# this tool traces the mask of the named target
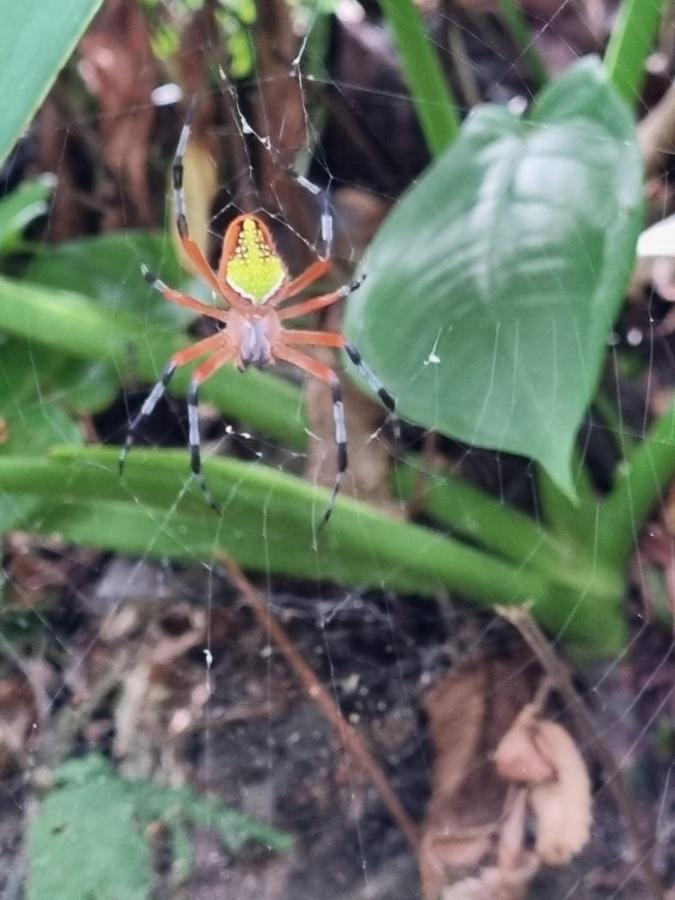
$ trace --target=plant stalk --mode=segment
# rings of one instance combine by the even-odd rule
[[[117,473],[117,451],[111,448],[84,449],[67,447],[48,461],[27,457],[0,457],[0,490],[42,498],[45,510],[36,516],[31,530],[61,535],[64,539],[115,550],[181,558],[209,559],[219,549],[253,570],[335,581],[347,585],[386,587],[434,597],[442,588],[459,591],[490,607],[495,602],[509,605],[529,601],[543,626],[597,655],[617,652],[624,637],[619,602],[598,602],[595,584],[589,583],[586,590],[561,591],[549,574],[519,566],[421,527],[393,520],[368,506],[346,498],[339,501],[328,526],[317,538],[313,526],[327,502],[327,492],[276,470],[226,459],[206,460],[205,473],[216,500],[221,503],[221,516],[215,516],[188,484],[185,453],[174,451],[138,452],[126,467],[122,482]]]
[[[436,158],[459,134],[460,123],[457,106],[436,52],[428,35],[422,15],[413,0],[380,0],[380,4],[394,35],[402,57],[404,71],[429,151]]]
[[[630,106],[634,109],[639,101],[645,77],[646,62],[656,37],[660,21],[666,5],[666,0],[623,0],[605,53],[604,62],[610,81]]]
[[[600,551],[607,560],[625,564],[636,545],[639,533],[647,518],[664,496],[664,492],[675,476],[675,399],[669,410],[655,422],[645,438],[627,459],[621,468],[615,488],[599,509],[600,517]]]

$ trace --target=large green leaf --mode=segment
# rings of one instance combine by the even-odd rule
[[[369,278],[350,302],[345,329],[379,377],[396,397],[403,417],[476,445],[523,454],[540,461],[560,488],[573,494],[570,459],[577,429],[598,381],[608,334],[623,298],[641,218],[641,166],[631,115],[607,83],[606,74],[596,62],[585,60],[543,92],[526,120],[501,107],[483,106],[470,116],[460,137],[397,206],[374,241],[365,263]]]
[[[44,98],[56,76],[70,55],[76,43],[103,0],[28,0],[28,2],[4,2],[2,24],[0,30],[0,98],[2,105],[0,120],[0,162],[1,164]]]

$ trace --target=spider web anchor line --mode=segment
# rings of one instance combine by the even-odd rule
[[[224,85],[224,90],[228,92],[235,108],[242,136],[251,135],[272,158],[277,166],[295,180],[299,186],[317,200],[320,211],[320,233],[321,247],[312,247],[321,261],[331,258],[333,249],[335,217],[330,198],[330,189],[316,184],[298,170],[294,164],[289,165],[279,157],[278,153],[273,149],[270,137],[261,135],[250,123],[241,108],[237,91],[230,83],[227,75],[221,67],[219,73]],[[301,77],[299,70],[295,70],[303,51],[301,47],[299,55],[294,61],[289,74]],[[329,184],[332,179],[328,172]]]

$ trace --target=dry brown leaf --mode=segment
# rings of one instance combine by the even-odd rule
[[[536,852],[540,860],[547,865],[563,865],[582,849],[589,840],[592,817],[591,785],[585,763],[573,739],[563,727],[552,721],[539,719],[533,704],[527,704],[501,742],[495,754],[495,765],[502,778],[528,785],[528,802],[536,820]]]
[[[525,838],[527,811],[527,797],[526,790],[518,787],[513,793],[507,805],[507,811],[501,824],[497,852],[497,866],[503,870],[515,871],[523,861],[523,850]]]
[[[518,843],[518,833],[523,836],[522,814],[507,802],[508,785],[497,774],[491,759],[497,745],[531,694],[531,680],[525,667],[500,661],[482,663],[460,673],[449,675],[435,685],[425,698],[430,733],[436,752],[432,796],[422,833],[419,860],[424,896],[428,900],[447,896],[442,892],[465,889],[467,893],[449,893],[450,898],[500,896],[513,900],[523,895],[514,886],[527,883],[532,864]],[[508,893],[495,894],[498,879],[493,870],[499,857],[513,867],[500,866],[503,877],[500,883]],[[507,845],[499,855],[498,849],[503,840]]]
[[[464,879],[445,889],[440,896],[440,900],[523,900],[527,895],[530,883],[537,871],[538,865],[536,856],[531,853],[526,853],[521,864],[516,870],[508,870],[498,867],[484,867],[479,876]]]
[[[108,188],[116,193],[120,185],[129,195],[125,198],[111,197],[106,206],[104,230],[150,224],[153,218],[146,169],[154,112],[149,98],[156,83],[155,67],[146,20],[141,9],[133,0],[109,0],[80,44],[80,72],[91,93],[98,98],[101,109],[100,122],[104,160],[114,177]]]
[[[495,754],[495,764],[501,777],[511,781],[533,784],[555,779],[556,773],[553,763],[540,752],[537,740],[537,732],[541,724],[536,718],[536,710],[532,704],[528,704],[521,712],[500,743]]]

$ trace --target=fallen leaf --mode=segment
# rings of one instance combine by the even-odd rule
[[[432,795],[422,833],[419,862],[425,900],[469,898],[519,900],[536,867],[536,863],[522,846],[523,814],[509,799],[509,784],[498,776],[492,760],[497,746],[532,693],[532,679],[529,667],[514,663],[486,661],[458,673],[446,676],[429,691],[424,702],[429,719],[429,732],[436,752]]]
[[[495,754],[495,764],[501,777],[515,782],[534,783],[549,781],[555,778],[556,771],[552,762],[541,753],[537,745],[537,734],[540,723],[535,718],[536,712],[532,704],[527,704],[500,743]]]
[[[585,763],[572,737],[563,727],[552,721],[539,718],[533,704],[527,704],[500,743],[495,754],[496,771],[505,779],[527,785],[529,805],[535,817],[536,844],[534,850],[543,864],[558,866],[567,863],[589,840],[592,821],[592,808],[591,786]]]

